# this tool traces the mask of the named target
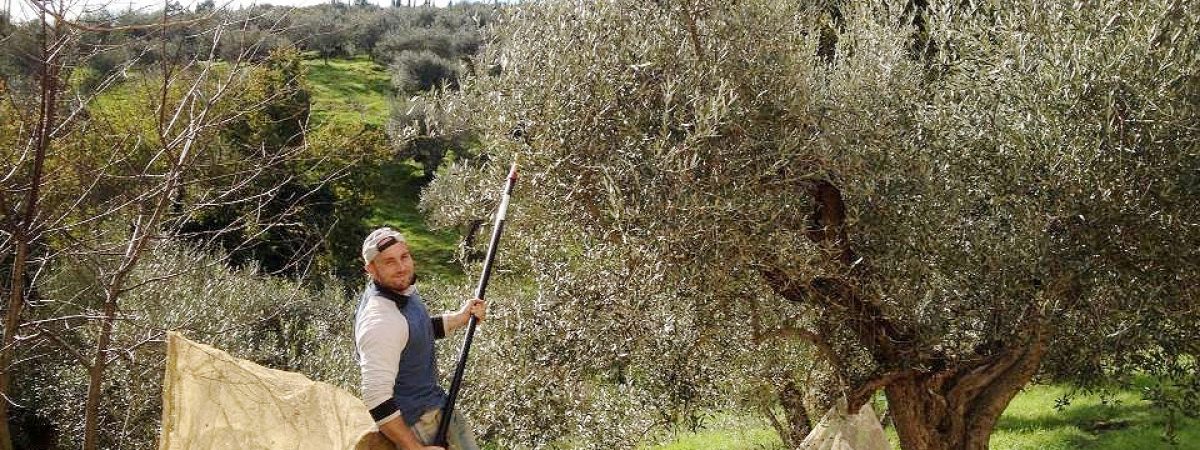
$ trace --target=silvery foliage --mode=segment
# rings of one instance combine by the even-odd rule
[[[113,448],[153,448],[159,435],[162,412],[162,383],[166,362],[166,330],[178,331],[188,338],[271,368],[292,371],[358,393],[359,373],[353,357],[352,316],[356,299],[346,296],[341,285],[332,279],[317,287],[282,278],[266,276],[252,269],[230,269],[225,258],[166,242],[157,246],[133,272],[114,329],[110,373],[105,379],[100,430]],[[64,348],[45,346],[27,377],[22,377],[24,399],[52,421],[64,446],[79,445],[82,423],[79,407],[86,395],[87,374]],[[52,317],[69,317],[103,300],[88,266],[64,262],[53,267],[40,287]],[[51,327],[63,344],[78,344],[76,351],[85,354],[94,332],[64,319]]]
[[[761,373],[754,361],[805,361],[810,357],[771,339],[755,345],[752,334],[784,325],[823,330],[844,369],[820,387],[833,395],[887,369],[932,369],[1026,340],[1029,327],[1043,324],[1051,335],[1046,374],[1087,382],[1195,363],[1198,322],[1196,283],[1200,277],[1200,123],[1200,34],[1196,4],[1176,1],[1019,2],[932,6],[916,21],[903,2],[831,4],[774,0],[654,2],[615,0],[595,2],[550,1],[516,7],[491,28],[492,39],[459,93],[436,98],[441,130],[473,129],[481,138],[483,159],[447,166],[425,193],[422,205],[445,226],[489,216],[508,163],[519,156],[522,178],[509,217],[502,268],[529,278],[497,312],[496,341],[488,374],[490,415],[482,419],[503,442],[542,446],[571,435],[570,445],[602,446],[638,438],[682,412],[728,399],[730,382]],[[846,200],[849,240],[872,275],[856,287],[879,303],[888,318],[911,332],[912,359],[883,368],[853,336],[838,328],[856,312],[788,303],[766,288],[760,269],[779,268],[796,280],[844,276],[847,270],[803,235],[813,206],[803,186],[828,179]]]

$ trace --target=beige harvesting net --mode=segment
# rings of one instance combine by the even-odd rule
[[[799,450],[889,450],[890,446],[880,422],[869,402],[863,405],[856,414],[848,414],[846,402],[843,398],[838,404],[831,408],[799,446]]]
[[[163,415],[160,450],[205,449],[343,449],[365,450],[392,449],[391,445],[375,431],[373,421],[359,398],[335,386],[310,380],[299,374],[265,368],[206,345],[195,343],[172,331],[169,336],[167,365],[164,382]]]

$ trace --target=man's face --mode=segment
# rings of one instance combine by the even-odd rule
[[[402,292],[410,286],[413,281],[414,269],[414,263],[407,245],[402,242],[398,242],[388,247],[366,266],[366,269],[376,283],[396,292]]]

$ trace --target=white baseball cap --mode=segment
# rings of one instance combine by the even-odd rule
[[[369,264],[372,260],[389,247],[397,243],[406,243],[404,237],[398,232],[388,227],[382,227],[371,232],[364,241],[362,246],[361,255],[365,264]]]

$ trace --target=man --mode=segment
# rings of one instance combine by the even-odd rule
[[[431,317],[415,286],[414,263],[407,244],[400,233],[385,227],[373,231],[362,244],[362,256],[370,281],[360,299],[355,318],[355,337],[362,377],[362,394],[364,402],[382,433],[401,450],[433,450],[442,448],[429,445],[434,437],[447,394],[437,383],[436,355],[433,341],[467,325],[471,315],[482,321],[486,316],[486,305],[482,300],[476,299],[465,301],[459,311]],[[478,450],[477,446],[467,424],[456,411],[451,421],[447,439],[451,450]]]

